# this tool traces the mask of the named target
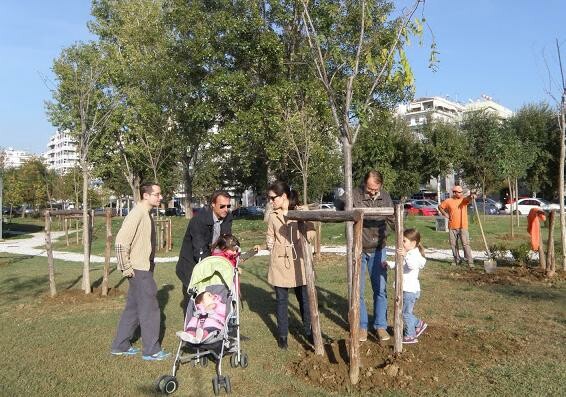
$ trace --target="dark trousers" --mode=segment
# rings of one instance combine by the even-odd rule
[[[288,320],[288,304],[289,288],[275,286],[276,304],[277,331],[279,337],[287,337],[289,321]],[[306,334],[311,334],[311,323],[309,306],[308,301],[308,295],[306,286],[299,286],[293,288],[298,301],[301,315]]]
[[[116,336],[112,344],[112,351],[127,351],[131,345],[131,341],[138,326],[141,328],[141,337],[144,355],[152,355],[159,352],[161,348],[159,341],[160,321],[160,311],[156,295],[157,293],[157,287],[153,277],[153,272],[149,271],[142,271],[135,269],[135,277],[129,278],[129,288],[127,298],[126,305],[120,319]]]

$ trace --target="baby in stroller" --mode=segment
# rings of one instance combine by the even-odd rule
[[[226,304],[222,302],[220,295],[212,293],[208,291],[204,291],[195,298],[196,310],[193,316],[188,323],[185,331],[178,334],[182,339],[194,344],[198,344],[207,340],[212,331],[221,331],[224,327],[226,316]]]

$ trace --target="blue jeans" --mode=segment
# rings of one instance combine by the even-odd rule
[[[404,336],[415,337],[416,335],[416,328],[420,320],[413,314],[413,310],[416,302],[420,297],[420,292],[412,293],[414,292],[403,292],[403,313],[402,311],[404,326]]]
[[[360,328],[368,330],[368,314],[364,298],[366,271],[369,273],[373,294],[374,323],[373,324],[374,329],[387,329],[387,265],[385,268],[380,264],[386,260],[386,247],[382,249],[377,249],[373,254],[362,252],[362,259],[360,275]]]

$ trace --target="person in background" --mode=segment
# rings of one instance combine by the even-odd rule
[[[418,338],[428,326],[424,321],[418,319],[413,313],[414,307],[416,302],[420,297],[421,287],[420,289],[419,274],[420,270],[424,268],[426,261],[424,254],[424,248],[421,242],[421,237],[419,232],[415,229],[406,229],[403,234],[403,239],[402,246],[397,252],[404,257],[403,276],[403,311],[404,335],[402,343],[409,344],[413,344],[418,342]]]
[[[128,356],[137,354],[139,349],[131,346],[131,341],[138,326],[141,330],[141,338],[143,346],[143,359],[149,361],[159,361],[167,359],[170,354],[162,350],[159,340],[160,322],[160,312],[157,297],[157,288],[153,275],[155,264],[154,260],[156,244],[155,228],[150,213],[151,209],[159,207],[162,198],[160,185],[155,184],[143,184],[140,188],[141,201],[132,209],[126,217],[116,237],[115,246],[118,268],[128,280],[129,288],[125,307],[120,319],[116,335],[111,348],[111,354],[115,356]]]
[[[230,211],[231,205],[231,198],[230,194],[222,190],[217,190],[212,194],[209,208],[205,208],[190,220],[183,240],[176,268],[176,273],[182,284],[184,298],[182,303],[183,315],[186,311],[189,300],[189,296],[187,290],[194,267],[201,259],[211,255],[211,246],[216,243],[221,234],[230,234],[232,226],[232,215]]]
[[[373,302],[374,316],[373,327],[380,341],[386,341],[391,338],[387,330],[387,273],[386,252],[387,225],[394,230],[394,215],[380,217],[376,219],[364,219],[362,235],[362,268],[360,274],[360,342],[367,341],[369,319],[364,296],[366,280],[366,271],[369,276],[373,292]],[[389,193],[383,190],[383,176],[379,171],[371,170],[364,176],[363,185],[352,192],[353,207],[365,207],[370,208],[393,207],[393,203]],[[344,210],[346,204],[340,198],[336,203],[337,210]]]
[[[458,238],[461,242],[464,250],[464,255],[470,269],[474,267],[473,259],[469,240],[467,207],[475,197],[474,193],[464,197],[462,186],[456,184],[452,189],[453,197],[444,200],[438,207],[438,211],[449,220],[448,226],[449,232],[449,240],[453,255],[454,261],[452,265],[460,264],[461,260],[458,245]]]

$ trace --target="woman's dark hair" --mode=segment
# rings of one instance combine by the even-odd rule
[[[272,184],[268,187],[268,192],[271,191],[275,193],[276,195],[280,196],[285,193],[289,202],[289,210],[293,210],[300,204],[298,194],[296,191],[292,190],[286,182],[278,180]]]
[[[218,249],[222,251],[229,250],[237,251],[240,246],[240,244],[237,238],[231,234],[221,234],[215,243],[211,248],[212,251]]]

